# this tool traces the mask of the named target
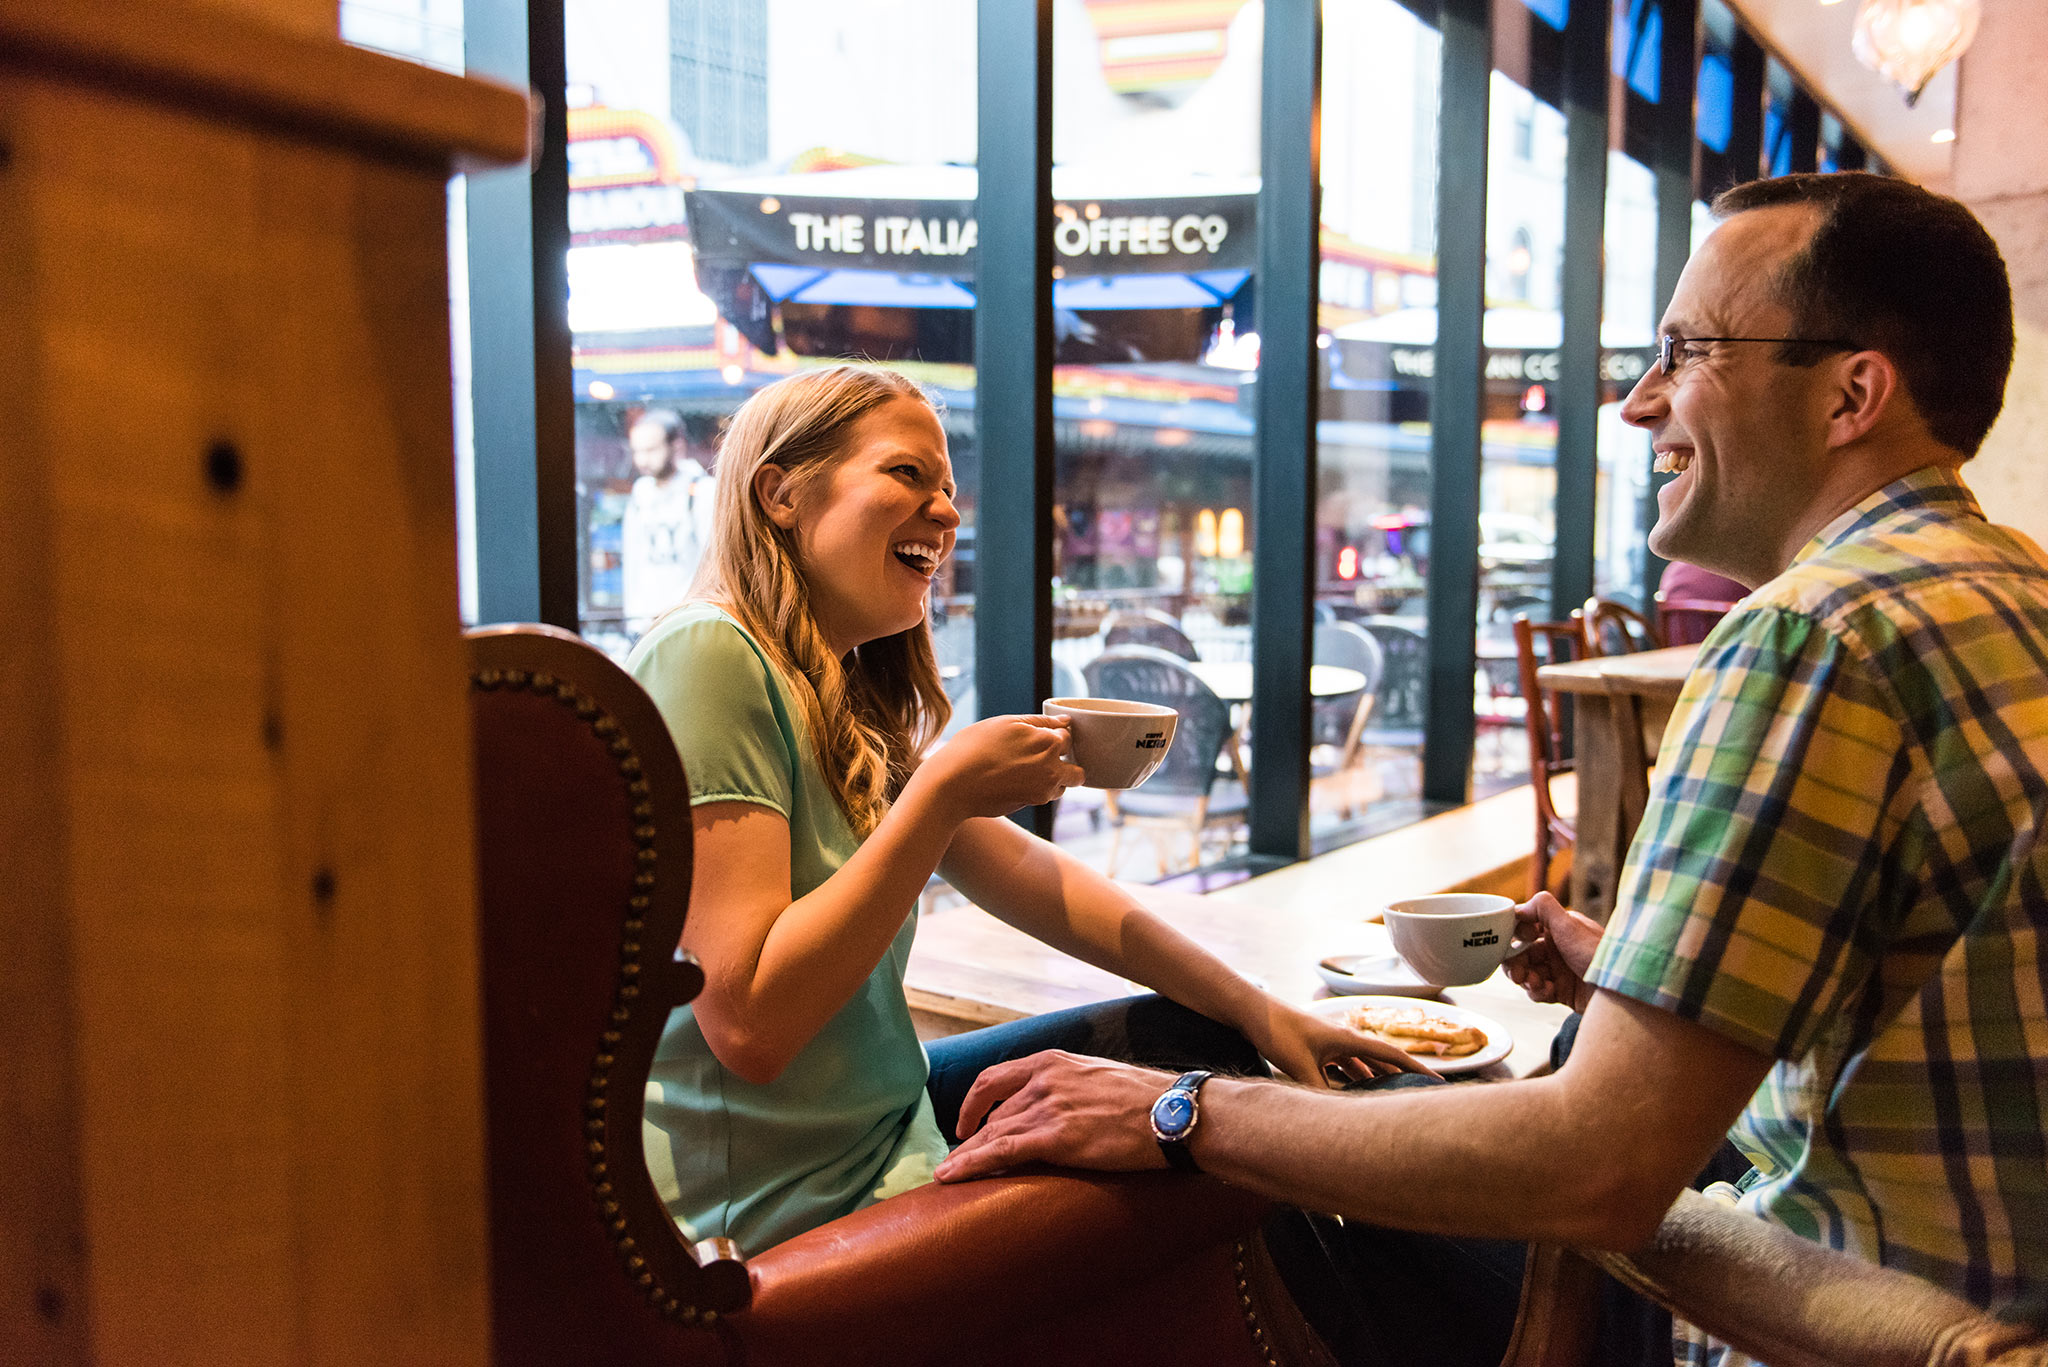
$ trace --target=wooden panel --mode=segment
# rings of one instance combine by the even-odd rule
[[[41,390],[37,351],[24,327],[0,326],[0,720],[0,963],[6,964],[0,998],[0,1194],[0,1362],[73,1365],[87,1362],[82,1202],[78,1157],[70,926],[60,911],[68,899],[69,809],[56,798],[63,751],[63,709],[48,684],[56,675],[55,605],[51,600],[51,468],[36,458],[22,396]],[[0,102],[0,320],[33,317],[33,282],[23,268],[29,240],[17,177],[9,174],[6,107]]]
[[[94,0],[89,4],[50,4],[35,0],[0,0],[0,64],[135,95],[367,155],[417,162],[440,170],[481,168],[526,158],[532,129],[528,95],[486,80],[459,77],[340,43],[333,22],[314,34],[249,21],[229,11],[240,6],[201,7],[164,0]]]
[[[233,14],[256,22],[293,30],[314,37],[333,37],[339,30],[339,0],[184,0],[195,8],[215,10]]]
[[[11,335],[0,391],[8,533],[0,558],[0,695],[11,704],[0,784],[0,918],[27,988],[0,1001],[0,1057],[9,1061],[5,1138],[28,1134],[38,1167],[2,1164],[0,1359],[13,1363],[481,1363],[487,1343],[468,736],[457,615],[442,182],[437,170],[363,161],[309,141],[289,142],[0,70],[0,283]],[[16,1092],[17,1056],[55,1076]]]

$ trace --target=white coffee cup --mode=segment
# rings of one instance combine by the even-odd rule
[[[1518,948],[1514,945],[1515,904],[1509,897],[1486,894],[1437,894],[1398,901],[1385,908],[1384,918],[1394,946],[1404,960],[1425,980],[1437,986],[1460,986],[1481,982]]]
[[[1042,705],[1044,715],[1067,717],[1070,724],[1070,759],[1083,769],[1085,786],[1102,789],[1129,789],[1142,784],[1163,762],[1171,747],[1179,715],[1172,708],[1141,702],[1102,698],[1051,698]]]

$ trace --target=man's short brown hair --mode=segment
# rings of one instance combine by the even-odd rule
[[[1718,196],[1711,206],[1717,218],[1779,205],[1805,205],[1817,211],[1820,220],[1807,244],[1786,263],[1776,284],[1777,295],[1794,316],[1794,331],[1805,337],[1843,339],[1886,355],[1900,371],[1904,387],[1935,439],[1967,456],[1974,455],[2001,409],[2015,344],[2011,296],[2005,264],[1989,234],[1963,204],[1899,179],[1858,172],[1789,175],[1740,184]],[[1825,352],[1794,344],[1781,349],[1780,359],[1790,364],[1813,365]]]

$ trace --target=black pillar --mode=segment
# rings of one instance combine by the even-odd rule
[[[1734,173],[1728,184],[1741,183],[1767,173],[1763,158],[1766,56],[1761,46],[1745,29],[1737,28],[1731,52],[1732,91],[1732,121],[1727,156]],[[1714,187],[1715,192],[1729,187],[1725,184]]]
[[[1035,713],[1051,691],[1053,446],[1052,441],[1051,172],[1052,0],[980,0],[978,38],[978,239],[975,289],[976,433],[981,465],[976,528],[976,690],[982,714]],[[1041,835],[1049,835],[1053,808],[1049,805],[1017,813],[1016,820]]]
[[[1818,171],[1821,112],[1818,102],[1803,89],[1795,88],[1788,113],[1790,145],[1790,171],[1794,173]]]
[[[1491,5],[1488,0],[1443,0],[1438,163],[1437,322],[1431,414],[1432,436],[1431,513],[1428,594],[1428,693],[1423,756],[1423,797],[1430,802],[1459,803],[1467,800],[1474,735],[1474,690],[1481,443],[1486,193],[1488,148]]]
[[[1551,617],[1562,619],[1592,595],[1596,530],[1597,432],[1601,390],[1601,327],[1609,117],[1608,45],[1612,15],[1607,6],[1582,2],[1572,5],[1564,35],[1563,106],[1567,132],[1561,313],[1562,341],[1555,407],[1558,422],[1555,455],[1554,555],[1552,564]]]
[[[1256,393],[1256,451],[1254,476],[1253,681],[1250,851],[1254,857],[1288,860],[1308,857],[1309,844],[1310,669],[1318,402],[1316,351],[1319,261],[1321,30],[1319,0],[1267,0],[1264,11],[1261,176],[1258,204],[1258,297],[1260,364]]]
[[[564,23],[561,0],[534,0],[525,6],[465,0],[466,69],[538,91],[545,105],[536,164],[471,175],[466,180],[479,621],[538,621],[573,630],[579,627],[573,383],[566,260],[568,241]]]

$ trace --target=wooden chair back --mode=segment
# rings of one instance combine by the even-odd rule
[[[1556,854],[1576,844],[1576,826],[1558,812],[1551,779],[1574,769],[1568,699],[1541,687],[1538,671],[1543,664],[1568,662],[1585,656],[1588,631],[1576,614],[1571,620],[1537,622],[1520,615],[1513,622],[1520,686],[1526,705],[1526,726],[1530,750],[1529,769],[1536,813],[1535,841],[1529,868],[1529,896],[1551,887],[1551,865]],[[1545,643],[1539,654],[1536,641]]]
[[[1588,599],[1582,611],[1587,652],[1590,657],[1633,653],[1662,647],[1665,643],[1655,624],[1635,609],[1617,601],[1595,597]]]
[[[599,651],[566,632],[543,626],[511,626],[470,632],[491,1229],[494,1361],[503,1367],[690,1362],[711,1346],[700,1328],[749,1303],[749,1280],[736,1248],[720,1239],[689,1246],[665,1211],[646,1168],[641,1133],[644,1082],[670,1009],[693,999],[704,981],[695,962],[677,951],[691,884],[693,843],[686,777],[664,722],[640,686]]]

